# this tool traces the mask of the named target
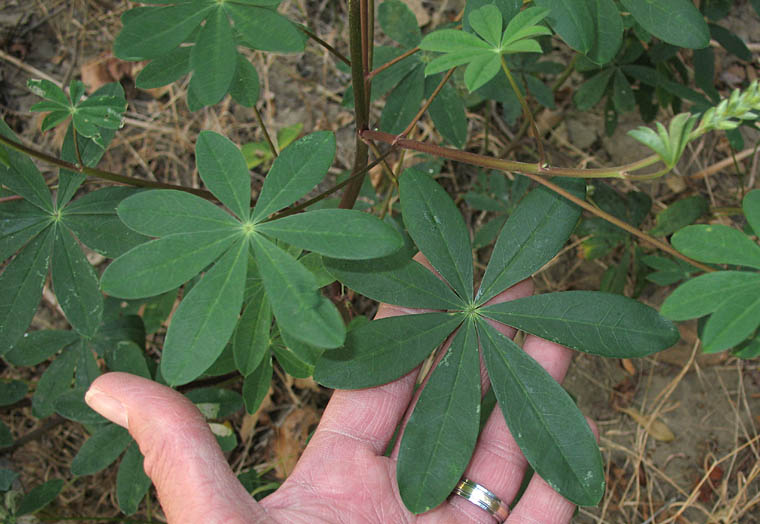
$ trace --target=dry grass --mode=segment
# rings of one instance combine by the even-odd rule
[[[581,508],[575,520],[586,523],[712,523],[759,522],[760,439],[758,435],[760,370],[756,362],[701,355],[692,325],[683,327],[683,344],[658,356],[630,364],[579,355],[566,382],[584,410],[598,422],[607,470],[608,490],[599,508]],[[198,187],[199,181],[192,157],[194,138],[201,129],[217,130],[238,143],[264,138],[252,111],[227,101],[191,114],[184,103],[187,80],[152,94],[136,90],[133,83],[137,68],[115,62],[108,52],[127,2],[115,0],[9,0],[0,13],[14,15],[0,21],[0,111],[26,143],[51,153],[60,150],[61,134],[40,134],[38,119],[26,112],[35,100],[24,87],[28,78],[47,78],[61,85],[88,70],[123,81],[129,102],[127,123],[104,157],[102,168],[148,179]],[[333,173],[350,168],[353,148],[352,115],[339,104],[346,76],[335,71],[334,61],[321,49],[310,45],[303,56],[250,55],[259,70],[262,86],[260,107],[269,132],[302,120],[305,130],[328,129],[336,133],[340,145]],[[28,401],[0,412],[16,438],[36,435],[6,457],[27,489],[54,477],[68,480],[59,499],[45,513],[51,516],[108,517],[119,520],[114,491],[115,467],[93,476],[73,478],[68,470],[71,460],[87,435],[82,426],[64,421],[53,425],[32,416]],[[253,467],[273,477],[287,473],[330,394],[309,381],[293,380],[279,371],[261,411],[232,419],[241,443],[228,457],[237,473]],[[685,177],[672,176],[638,188],[653,197],[655,213],[682,196],[704,194],[715,209],[736,206],[738,192],[757,186],[758,157],[751,149],[735,157],[744,167],[744,178],[735,175],[726,142],[710,135],[690,149],[680,168]],[[580,238],[575,238],[535,279],[539,290],[591,289],[597,287],[602,270],[616,262],[614,256],[590,263],[579,256]],[[312,20],[323,40],[345,51],[342,4],[325,0],[285,0],[284,7],[296,18]],[[578,148],[562,122],[550,134],[551,153],[569,165],[593,166],[611,163],[604,146],[593,150]],[[66,327],[53,295],[48,288],[33,328]],[[497,156],[505,149],[513,133],[492,117],[488,150]],[[445,184],[460,194],[472,184],[469,169],[444,166]],[[22,379],[34,386],[47,364],[27,369],[3,368],[1,377]],[[487,120],[479,114],[472,114],[470,134],[472,145],[480,149]],[[153,494],[135,518],[162,520]],[[568,93],[560,94],[566,100],[560,110],[543,120],[554,125],[568,117]],[[415,132],[415,139],[434,139],[436,132],[424,119]],[[668,290],[649,288],[642,300],[657,306]],[[663,424],[675,437],[670,443],[654,439]],[[467,221],[474,226],[485,218],[482,214],[465,210]],[[410,154],[390,157],[390,168],[410,160]],[[154,356],[163,336],[161,331],[148,342]],[[371,313],[373,305],[359,300],[354,309]],[[638,423],[619,409],[635,409],[641,418]],[[56,174],[48,166],[39,166],[52,184]],[[485,267],[488,249],[479,252],[478,267]],[[728,213],[717,219],[728,225],[738,225]],[[432,13],[438,20],[447,13],[442,8]],[[392,210],[396,201],[388,198],[385,211]],[[618,188],[627,191],[635,186],[623,183]],[[94,181],[86,186],[92,190],[102,184]],[[264,169],[254,175],[261,183]],[[757,64],[747,70],[756,75]]]

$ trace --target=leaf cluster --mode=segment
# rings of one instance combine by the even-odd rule
[[[673,235],[671,242],[678,251],[696,260],[707,263],[725,265],[725,269],[701,275],[684,282],[666,299],[661,309],[663,315],[673,320],[683,320],[708,317],[702,327],[700,336],[704,352],[711,353],[733,348],[738,355],[748,358],[760,354],[760,342],[757,331],[760,324],[760,270],[760,244],[737,229],[719,224],[687,226]],[[756,235],[760,232],[760,190],[753,190],[744,197],[743,210],[749,224]]]
[[[502,323],[579,350],[611,357],[639,357],[671,346],[679,338],[676,328],[650,308],[625,297],[601,293],[574,291],[534,296],[498,304],[491,302],[500,292],[534,273],[554,256],[570,235],[581,213],[577,207],[542,187],[525,196],[505,223],[477,293],[473,295],[473,268],[469,233],[453,201],[429,175],[411,168],[400,176],[400,198],[404,223],[413,240],[441,278],[407,256],[394,256],[359,262],[325,259],[325,266],[345,285],[373,299],[405,307],[429,309],[434,311],[372,321],[349,331],[343,347],[322,354],[316,365],[314,379],[328,387],[355,389],[385,384],[411,371],[451,336],[417,403],[401,438],[397,475],[402,498],[409,509],[420,514],[438,505],[449,495],[470,459],[479,431],[480,382],[479,349],[482,353],[494,392],[511,432],[533,468],[565,497],[581,505],[595,505],[601,497],[605,486],[601,459],[593,434],[568,394],[531,358],[493,327],[493,322]],[[557,182],[582,198],[585,188],[581,180],[567,179]]]

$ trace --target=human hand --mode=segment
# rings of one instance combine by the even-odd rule
[[[415,371],[390,384],[356,391],[336,390],[333,395],[311,440],[293,472],[277,491],[257,503],[236,479],[203,417],[194,405],[178,392],[154,382],[124,373],[108,373],[95,380],[85,398],[89,405],[108,419],[128,429],[145,457],[144,468],[156,487],[161,504],[170,523],[194,524],[283,523],[446,523],[476,523],[491,524],[497,520],[487,512],[461,497],[452,495],[446,503],[422,515],[410,514],[401,500],[396,482],[395,464],[398,448],[387,458],[383,454],[396,428],[414,401]],[[479,438],[475,451],[464,476],[485,487],[509,504],[517,494],[528,464],[509,432],[500,410],[495,408]],[[569,523],[575,507],[535,474],[509,516],[506,523]],[[562,346],[528,335],[523,348],[558,381],[562,381],[571,359],[572,352]],[[532,294],[532,282],[525,280],[495,297],[492,302],[501,302]],[[382,304],[376,318],[421,312]],[[494,324],[505,335],[514,337],[514,329]],[[482,386],[488,385],[485,369],[481,364]]]

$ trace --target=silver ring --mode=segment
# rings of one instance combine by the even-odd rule
[[[500,523],[504,522],[508,516],[510,512],[508,505],[506,504],[492,492],[483,486],[472,481],[464,477],[454,489],[453,494],[458,495],[486,511]]]

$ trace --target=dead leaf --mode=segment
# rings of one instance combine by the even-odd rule
[[[292,472],[306,445],[307,440],[312,429],[318,423],[319,418],[314,408],[308,407],[296,408],[290,412],[280,426],[276,430],[276,436],[273,443],[273,450],[275,457],[275,473],[278,479],[285,479]]]
[[[120,81],[123,77],[132,77],[135,65],[135,63],[123,61],[115,57],[109,53],[107,53],[85,63],[81,68],[81,74],[82,82],[88,87],[88,91],[91,93],[108,83]]]
[[[634,408],[626,407],[618,408],[619,411],[627,414],[632,418],[640,425],[645,428],[650,436],[656,440],[664,442],[669,442],[674,440],[675,436],[668,426],[660,420],[656,419],[650,423],[650,417],[642,414]]]
[[[631,375],[635,375],[636,373],[636,369],[631,359],[625,358],[621,360],[621,364],[622,366],[625,370],[627,372]]]

